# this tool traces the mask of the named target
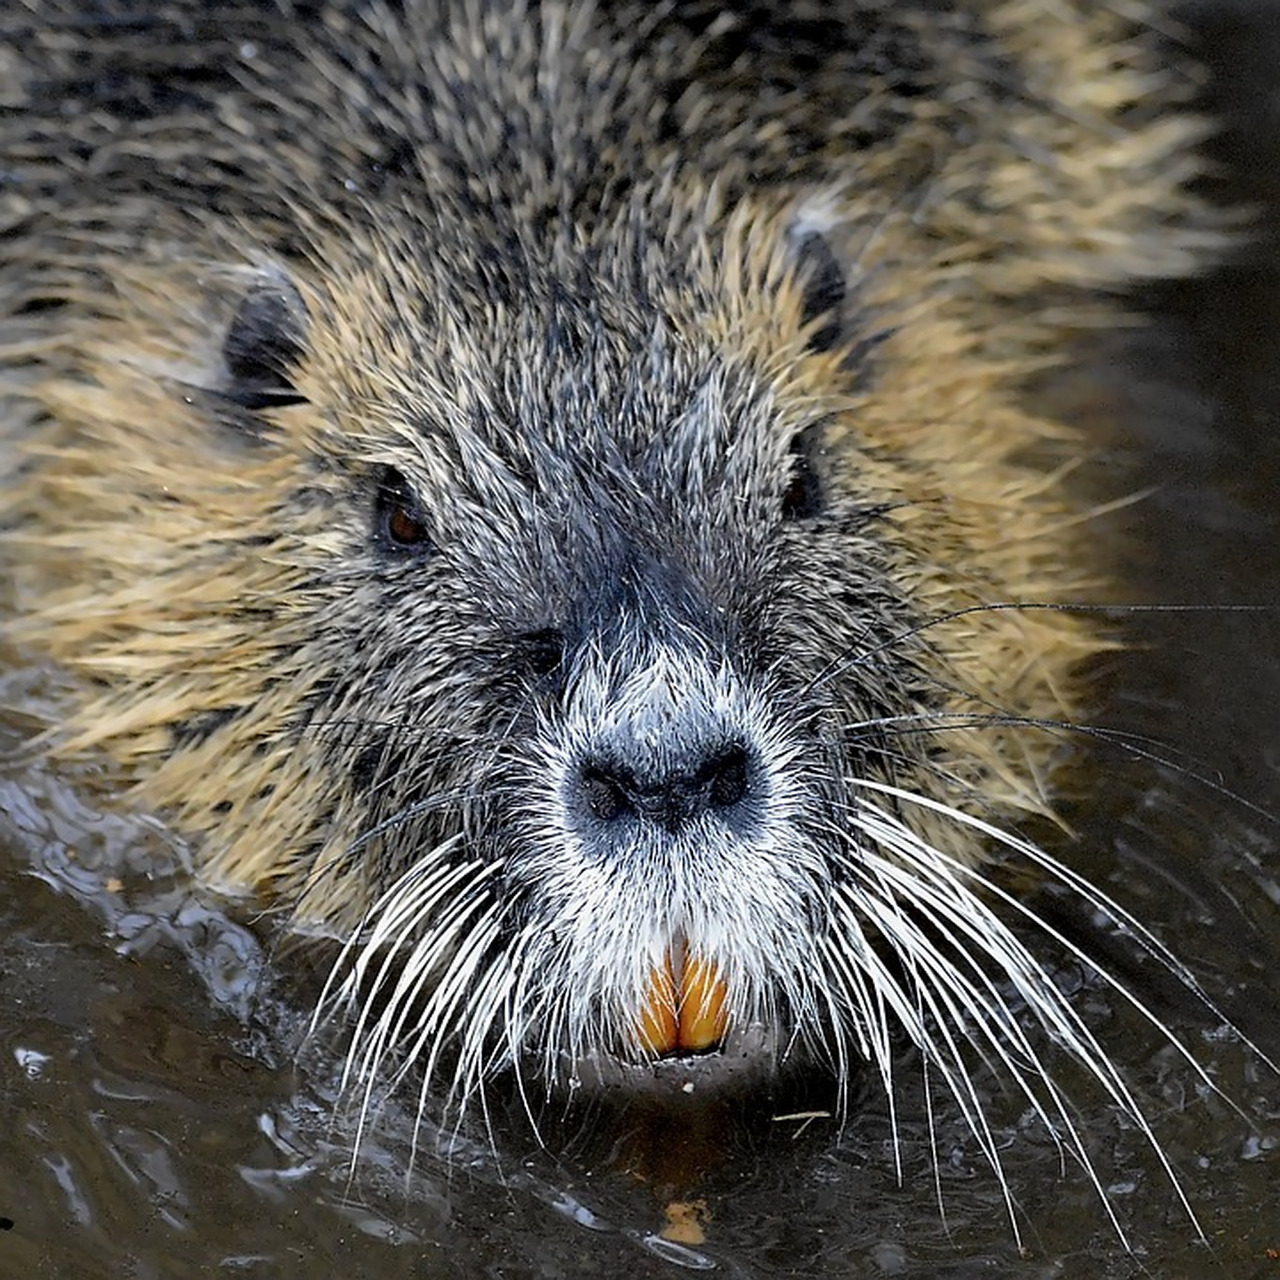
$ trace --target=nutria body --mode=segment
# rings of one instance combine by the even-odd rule
[[[749,6],[462,2],[217,9],[174,2],[93,10],[42,0],[6,19],[0,305],[4,448],[18,458],[2,489],[5,635],[11,661],[53,664],[41,752],[86,765],[102,790],[166,815],[214,884],[267,895],[300,928],[352,939],[346,986],[361,1008],[352,1065],[365,1074],[410,1059],[431,1078],[449,1045],[451,1096],[462,1105],[503,1065],[562,1082],[591,1061],[633,1065],[719,1047],[685,1071],[715,1073],[714,1059],[811,1062],[842,1086],[861,1059],[889,1074],[888,1027],[904,1027],[968,1107],[962,1039],[1001,1059],[1052,1122],[1073,1133],[1052,1079],[1037,1071],[1018,1002],[1131,1106],[1108,1057],[994,909],[982,873],[993,854],[1049,862],[1004,829],[1051,808],[1053,768],[1081,708],[1075,670],[1100,640],[1070,613],[990,606],[1087,597],[1097,579],[1057,480],[1087,448],[1075,425],[1030,415],[1019,392],[1133,281],[1193,270],[1216,237],[1185,185],[1196,126],[1174,110],[1181,84],[1147,28],[1086,0],[799,4],[780,16]]]

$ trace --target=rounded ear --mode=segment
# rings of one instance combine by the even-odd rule
[[[791,470],[787,486],[783,492],[782,515],[784,521],[807,520],[822,514],[825,503],[825,495],[815,460],[823,451],[825,422],[808,423],[792,440],[788,451]]]
[[[845,335],[845,306],[847,287],[845,271],[823,232],[799,219],[790,234],[797,278],[802,288],[802,324],[814,326],[808,340],[810,351],[825,352],[837,346]]]
[[[296,287],[281,271],[264,274],[247,289],[229,324],[221,349],[226,376],[217,393],[250,411],[305,402],[291,382],[292,371],[304,354],[308,317],[304,301]]]

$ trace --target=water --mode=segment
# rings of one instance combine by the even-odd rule
[[[1136,646],[1102,664],[1100,721],[1143,736],[1150,748],[1092,750],[1072,812],[1077,834],[1056,850],[1168,941],[1221,1011],[1207,1009],[1134,948],[1047,894],[1039,902],[1144,994],[1226,1096],[1215,1095],[1131,1008],[1070,964],[1062,968],[1077,1008],[1124,1062],[1208,1241],[1200,1241],[1149,1143],[1085,1090],[1078,1119],[1130,1252],[1124,1251],[1088,1180],[996,1081],[979,1074],[976,1085],[994,1115],[1023,1240],[1016,1242],[999,1184],[946,1101],[934,1119],[940,1160],[934,1168],[916,1062],[904,1053],[897,1151],[884,1104],[871,1091],[845,1127],[704,1114],[602,1123],[593,1138],[553,1109],[540,1117],[552,1150],[540,1149],[512,1106],[495,1108],[492,1145],[483,1132],[445,1137],[409,1160],[410,1119],[391,1110],[350,1165],[351,1124],[333,1111],[333,1054],[299,1050],[317,978],[269,927],[192,896],[171,841],[151,824],[87,812],[67,779],[24,773],[0,784],[0,1277],[185,1277],[221,1268],[247,1276],[514,1277],[670,1277],[691,1269],[742,1277],[1268,1277],[1280,1275],[1280,1080],[1226,1023],[1280,1057],[1280,686],[1280,614],[1226,609],[1132,615],[1125,625]],[[1271,217],[1276,239],[1253,247],[1233,270],[1158,295],[1142,354],[1112,368],[1122,431],[1107,466],[1155,493],[1111,519],[1130,601],[1280,605],[1280,217]],[[1280,91],[1268,88],[1280,51],[1280,18],[1241,3],[1201,6],[1236,127],[1218,146],[1237,167],[1239,189],[1280,209]]]

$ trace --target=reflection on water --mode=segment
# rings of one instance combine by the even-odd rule
[[[979,1073],[1025,1234],[1018,1253],[999,1184],[946,1101],[931,1122],[912,1058],[904,1056],[897,1136],[874,1092],[839,1134],[829,1120],[740,1123],[734,1115],[616,1116],[580,1133],[578,1117],[551,1110],[538,1117],[557,1154],[540,1149],[513,1105],[496,1105],[486,1133],[427,1135],[409,1174],[410,1118],[389,1108],[353,1167],[347,1157],[351,1123],[333,1108],[334,1056],[302,1045],[313,978],[276,954],[269,924],[236,922],[186,888],[180,851],[152,824],[88,812],[61,780],[25,775],[0,788],[0,1275],[185,1277],[222,1267],[250,1276],[664,1276],[699,1268],[740,1276],[1050,1276],[1275,1277],[1280,1246],[1280,1082],[1224,1023],[1227,1018],[1270,1053],[1280,1055],[1280,858],[1280,615],[1223,610],[1133,615],[1125,624],[1138,645],[1109,663],[1105,720],[1153,745],[1097,749],[1067,858],[1168,940],[1223,1013],[1208,1011],[1139,950],[1047,895],[1043,907],[1145,993],[1226,1096],[1214,1095],[1144,1021],[1085,974],[1063,966],[1077,1009],[1126,1063],[1210,1244],[1200,1244],[1145,1139],[1100,1103],[1086,1101],[1080,1119],[1109,1198],[1136,1254],[1123,1254],[1082,1171],[1065,1167],[1044,1128]],[[1161,299],[1145,359],[1120,369],[1126,433],[1114,461],[1156,492],[1118,518],[1131,544],[1133,600],[1280,606],[1280,254],[1262,245],[1235,268]],[[1238,130],[1221,143],[1258,195],[1280,206],[1280,88],[1265,96],[1280,49],[1280,13],[1241,29],[1213,18],[1228,97],[1243,102]]]

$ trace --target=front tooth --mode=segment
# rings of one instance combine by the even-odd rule
[[[648,992],[639,1018],[638,1031],[641,1046],[654,1056],[663,1056],[673,1053],[679,1046],[679,1022],[677,1014],[676,995],[677,988],[673,955],[668,952],[662,969],[652,969]]]
[[[680,983],[678,1040],[680,1048],[692,1052],[702,1051],[715,1046],[725,1037],[728,1021],[727,1003],[728,989],[716,965],[698,958],[686,960]]]
[[[666,954],[662,967],[652,969],[647,993],[637,1021],[637,1036],[641,1047],[652,1056],[665,1056],[678,1052],[700,1052],[714,1047],[724,1038],[728,1023],[727,1001],[728,988],[716,964],[687,954],[683,944],[676,944]]]

